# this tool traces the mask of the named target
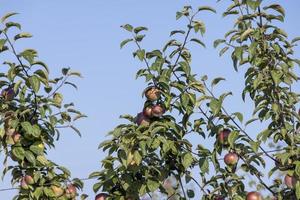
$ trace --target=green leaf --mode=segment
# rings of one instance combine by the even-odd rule
[[[20,33],[14,36],[14,39],[15,41],[22,38],[30,38],[33,36],[29,33],[23,32],[24,33]]]
[[[246,126],[255,121],[259,119],[258,118],[254,118],[249,120],[245,123],[245,127]]]
[[[241,41],[243,41],[248,38],[249,35],[254,32],[254,30],[250,28],[249,28],[244,32],[243,33],[240,37]]]
[[[238,131],[233,131],[229,134],[228,139],[228,141],[230,145],[230,147],[234,148],[235,141],[238,139],[239,133]]]
[[[207,158],[200,158],[199,161],[199,166],[202,173],[204,174],[209,172],[209,163]]]
[[[136,27],[135,29],[134,27],[134,31],[133,29],[134,33],[136,33],[137,34],[142,31],[146,31],[149,29],[145,27]]]
[[[12,22],[8,22],[5,24],[6,28],[15,27],[19,29],[20,31],[21,29],[21,25],[18,23]]]
[[[99,182],[93,185],[93,190],[96,194],[98,192],[102,185],[102,184],[103,183]]]
[[[199,21],[194,21],[194,25],[193,26],[196,33],[200,30],[201,35],[202,35],[206,32],[206,28],[204,23],[203,22],[198,20]]]
[[[141,160],[142,162],[142,157],[139,152],[140,151],[134,151],[134,160],[138,166],[139,164],[140,166]]]
[[[194,159],[193,158],[192,154],[190,153],[185,153],[185,155],[183,157],[183,163],[182,163],[185,169],[186,169],[192,165],[190,164],[192,164]]]
[[[24,129],[26,133],[31,134],[32,130],[32,127],[30,123],[28,122],[22,122],[21,125],[23,129]]]
[[[234,117],[235,115],[242,124],[243,121],[243,114],[239,112],[237,112],[233,113]]]
[[[281,81],[282,80],[280,80],[283,74],[281,73],[283,72],[273,70],[272,72],[271,70],[271,76],[276,86],[278,86]]]
[[[223,48],[222,48],[219,53],[219,56],[221,56],[230,48],[227,46]]]
[[[281,14],[283,15],[281,16],[285,16],[285,11],[283,7],[278,4],[274,4],[267,6],[263,8],[264,10],[271,9],[272,9],[280,13]]]
[[[125,39],[127,40],[123,40],[120,44],[120,48],[122,48],[129,42],[133,41],[133,39]]]
[[[178,33],[183,34],[185,34],[185,31],[181,30],[173,30],[175,31],[171,31],[170,36],[171,36]]]
[[[130,32],[132,32],[133,28],[130,24],[124,24],[126,25],[122,25],[121,27]]]
[[[40,199],[40,197],[43,193],[43,187],[37,187],[36,189],[35,187],[33,194],[36,199]]]
[[[300,181],[298,180],[295,187],[296,189],[296,195],[297,199],[300,199]]]
[[[156,191],[159,187],[160,186],[159,182],[149,179],[147,181],[147,186],[150,192],[152,192]]]
[[[215,40],[213,44],[214,48],[217,48],[218,45],[227,41],[223,39],[218,39],[216,40]]]
[[[213,115],[217,115],[221,110],[222,104],[218,99],[212,99],[210,103],[209,102],[209,106],[211,110]]]
[[[26,151],[25,154],[26,159],[35,166],[36,164],[36,162],[34,154],[30,151]]]
[[[82,136],[79,130],[80,129],[78,129],[72,125],[69,127],[71,128],[81,137]]]
[[[216,85],[221,81],[225,81],[226,79],[222,77],[218,77],[214,79],[213,79],[211,83],[211,85],[212,87]]]
[[[199,13],[201,11],[210,11],[214,13],[216,13],[216,10],[214,8],[207,6],[201,6],[203,7],[199,7],[198,9]]]
[[[200,40],[196,38],[191,38],[193,39],[189,40],[195,42],[199,44],[205,48],[206,48],[205,44]]]
[[[49,163],[49,162],[46,158],[46,157],[42,155],[38,155],[37,157],[37,161],[38,161],[43,165],[48,165]]]
[[[8,13],[1,18],[1,23],[2,23],[7,19],[10,17],[15,15],[19,13],[13,12],[10,13]]]
[[[12,149],[12,152],[14,156],[21,160],[24,160],[25,154],[25,150],[21,147],[16,147]]]
[[[34,75],[30,77],[29,80],[31,86],[34,92],[37,93],[39,91],[40,87],[40,82],[39,78],[35,75]]]
[[[140,50],[140,49],[136,51],[136,55],[137,55],[140,61],[144,61],[143,60],[145,56],[145,50],[144,49]]]
[[[300,37],[298,37],[294,38],[291,42],[292,44],[296,42],[300,41]]]

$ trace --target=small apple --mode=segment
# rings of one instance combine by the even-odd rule
[[[224,158],[224,160],[225,164],[231,166],[237,164],[239,158],[237,154],[233,152],[229,152],[231,153],[226,154]]]
[[[159,99],[161,92],[158,88],[154,87],[150,87],[146,89],[145,94],[146,98],[151,101],[157,101],[155,100]]]
[[[17,132],[14,132],[12,136],[13,140],[15,144],[19,142],[21,137],[21,134]]]
[[[152,107],[152,115],[156,117],[161,117],[165,112],[165,110],[163,106],[159,104],[155,105]]]
[[[11,88],[7,88],[3,90],[2,89],[1,95],[4,99],[6,101],[12,101],[16,94],[15,93],[13,89]]]
[[[144,108],[143,111],[143,115],[149,118],[152,118],[153,117],[152,112],[152,106],[148,106]]]
[[[64,190],[62,188],[55,185],[52,185],[51,188],[54,194],[55,194],[55,198],[56,196],[57,198],[62,196],[64,194]]]
[[[284,179],[284,183],[288,186],[286,187],[293,188],[296,186],[297,179],[293,176],[291,176],[287,174]]]
[[[140,127],[140,125],[145,126],[149,126],[150,122],[150,119],[141,112],[142,113],[138,113],[138,115],[136,117],[135,121]]]
[[[29,189],[29,186],[25,179],[25,178],[24,176],[21,180],[21,182],[20,187],[25,190]]]
[[[34,179],[31,177],[33,176],[27,175],[26,174],[24,178],[27,184],[30,185],[34,184]]]
[[[255,191],[251,192],[249,192],[246,197],[246,200],[263,200],[261,194]]]
[[[214,200],[224,200],[224,198],[220,195],[216,195],[214,198]]]
[[[104,193],[100,193],[96,195],[95,200],[106,200],[106,199],[108,196],[108,194]]]
[[[221,144],[226,144],[224,145],[228,144],[228,137],[231,132],[229,129],[224,129],[220,131],[217,136],[218,142]]]
[[[69,198],[75,198],[77,193],[77,189],[76,188],[74,185],[71,184],[67,186],[66,191],[66,197]]]

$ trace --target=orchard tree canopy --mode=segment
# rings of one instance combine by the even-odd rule
[[[100,143],[99,148],[101,155],[93,154],[93,158],[102,162],[89,174],[81,174],[79,178],[72,178],[70,170],[47,158],[49,150],[54,148],[62,133],[61,129],[69,128],[81,136],[87,134],[84,129],[80,131],[76,128],[77,120],[87,116],[75,108],[74,103],[65,102],[63,86],[69,86],[78,89],[72,77],[81,77],[80,73],[68,67],[61,70],[61,75],[51,79],[50,68],[39,58],[37,50],[30,48],[21,49],[17,47],[19,42],[33,36],[29,33],[25,32],[21,24],[17,22],[17,13],[7,13],[1,18],[0,41],[0,48],[2,67],[0,74],[1,104],[0,152],[4,159],[2,176],[11,178],[12,189],[17,189],[14,200],[72,200],[76,199],[119,200],[157,199],[176,200],[198,199],[207,200],[281,200],[285,199],[294,200],[300,199],[300,117],[299,72],[300,60],[294,55],[296,47],[300,41],[300,37],[289,38],[287,32],[282,28],[287,14],[283,6],[271,0],[219,0],[213,5],[185,6],[174,14],[178,26],[165,35],[170,36],[166,42],[150,50],[143,44],[151,27],[126,23],[120,26],[127,36],[120,44],[120,49],[130,49],[138,67],[136,77],[145,88],[140,92],[143,98],[138,113],[129,108],[130,114],[121,114],[121,123],[111,130],[105,140]],[[230,60],[232,66],[223,66],[229,72],[242,74],[243,80],[239,83],[243,88],[240,94],[235,93],[224,87],[225,77],[210,77],[196,69],[201,64],[194,61],[196,57],[206,58],[198,53],[199,48],[208,48],[213,46],[220,59],[226,58]],[[206,42],[207,25],[205,20],[207,16],[220,16],[221,22],[229,19],[232,23],[227,30],[219,30],[224,36],[220,38],[214,38],[213,44]],[[94,180],[92,188],[95,194],[82,192],[85,180]],[[102,87],[110,88],[109,84],[100,86],[95,83],[91,89],[90,93],[98,91],[105,97]],[[227,103],[234,96],[238,96],[239,103],[229,108]],[[245,105],[252,111],[251,118],[242,112]],[[258,132],[249,131],[248,126],[260,127]],[[78,158],[75,162],[79,165],[85,161]],[[226,5],[222,10],[216,8],[219,4]],[[121,96],[117,99],[127,106],[128,102],[122,102]],[[94,108],[102,104],[88,105]],[[123,72],[122,76],[131,76]],[[116,38],[105,38],[112,41]]]

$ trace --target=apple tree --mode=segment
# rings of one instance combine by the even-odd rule
[[[46,64],[38,59],[38,52],[33,49],[28,49],[18,50],[17,42],[21,44],[23,39],[32,37],[31,33],[23,32],[20,24],[11,20],[16,13],[9,13],[1,18],[0,39],[1,66],[0,81],[1,94],[0,101],[1,122],[0,135],[0,146],[1,154],[4,158],[3,176],[10,172],[12,176],[11,183],[19,188],[19,193],[13,198],[16,200],[44,200],[57,199],[62,200],[75,199],[78,194],[78,189],[83,188],[83,182],[76,178],[71,180],[71,175],[68,169],[55,163],[47,158],[47,150],[54,147],[55,141],[59,139],[61,128],[71,128],[80,133],[72,124],[78,119],[85,116],[75,108],[73,103],[66,103],[60,90],[63,86],[68,85],[76,88],[76,85],[71,81],[72,77],[81,76],[80,73],[73,71],[69,68],[63,68],[61,76],[54,78],[50,78],[49,69]]]
[[[300,96],[295,91],[295,83],[300,79],[294,69],[300,62],[293,57],[293,48],[300,39],[289,40],[285,31],[278,26],[284,21],[285,12],[282,6],[271,1],[253,0],[227,0],[229,6],[223,13],[224,18],[229,16],[235,20],[233,29],[226,32],[224,38],[215,40],[214,47],[220,47],[220,57],[228,51],[233,62],[233,70],[237,71],[243,68],[244,76],[244,85],[241,101],[253,103],[253,117],[245,122],[243,113],[236,111],[230,112],[223,103],[232,93],[215,94],[212,89],[225,79],[220,77],[211,80],[203,74],[199,77],[193,73],[191,65],[192,53],[189,49],[190,44],[206,47],[200,36],[205,34],[205,24],[199,18],[202,12],[217,13],[213,8],[205,6],[194,9],[190,6],[186,6],[176,14],[176,20],[187,20],[186,29],[171,31],[170,39],[162,48],[148,51],[141,46],[147,27],[134,27],[128,24],[122,26],[132,37],[122,41],[121,47],[131,44],[137,46],[132,55],[146,66],[136,73],[137,78],[144,77],[146,84],[144,94],[145,101],[138,115],[122,115],[129,122],[119,125],[109,133],[110,138],[100,144],[99,148],[108,154],[102,161],[103,170],[94,172],[90,176],[98,179],[93,188],[95,192],[102,191],[95,199],[131,200],[146,197],[152,199],[151,194],[156,191],[160,192],[165,199],[189,199],[197,195],[197,199],[210,200],[231,199],[235,200],[288,199],[300,199],[300,122],[300,115],[297,111]],[[244,127],[255,123],[264,130],[256,134],[249,134]],[[246,184],[248,176],[257,181],[257,189],[252,191]],[[167,190],[166,181],[170,177],[176,178],[174,190]],[[197,191],[185,187],[190,181],[199,187]],[[198,135],[197,146],[193,145],[189,135]],[[285,174],[284,178],[271,176],[277,171]],[[266,146],[268,142],[280,145],[281,149]],[[209,141],[215,141],[212,149],[205,145]],[[200,179],[194,177],[194,173],[200,173]]]

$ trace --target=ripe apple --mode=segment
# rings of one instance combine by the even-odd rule
[[[261,194],[255,191],[251,192],[249,192],[246,197],[246,200],[262,200],[262,198]]]
[[[165,110],[163,106],[159,104],[155,105],[152,107],[152,115],[156,117],[161,117],[165,112]]]
[[[54,194],[55,194],[55,198],[56,196],[57,198],[62,196],[64,194],[64,190],[62,188],[55,185],[52,185],[51,188]]]
[[[224,198],[220,195],[218,195],[214,197],[214,200],[224,200]]]
[[[21,137],[21,134],[17,132],[14,132],[12,136],[13,140],[15,144],[19,142]]]
[[[104,193],[100,193],[96,195],[95,200],[106,200],[106,199],[108,196],[108,194]]]
[[[230,166],[237,164],[239,158],[237,154],[233,152],[229,152],[231,153],[226,154],[224,158],[225,165],[226,164]]]
[[[224,129],[220,131],[217,136],[218,142],[222,144],[226,144],[224,145],[228,144],[228,137],[231,132],[229,129]]]
[[[21,182],[20,187],[25,190],[29,189],[29,186],[25,179],[25,178],[24,176],[21,180]]]
[[[25,178],[25,182],[29,185],[35,184],[34,183],[34,178],[33,180],[32,176],[28,175],[25,175],[24,180]]]
[[[12,101],[15,96],[15,93],[13,89],[12,88],[9,88],[2,90],[1,95],[4,99],[6,101]]]
[[[71,184],[67,186],[66,191],[66,197],[69,198],[75,198],[77,193],[77,189],[76,188],[74,185]]]
[[[294,188],[296,185],[297,179],[293,176],[291,176],[287,174],[284,179],[284,181],[287,186],[287,187],[292,188]]]
[[[143,112],[139,113],[138,114],[136,117],[135,121],[140,127],[140,125],[144,126],[148,126],[150,123],[150,119],[143,114]]]
[[[144,108],[143,111],[143,115],[149,118],[152,118],[153,117],[152,112],[152,106],[148,106]]]
[[[155,87],[150,87],[146,89],[145,95],[148,100],[153,101],[157,101],[155,100],[159,99],[161,91],[157,88]]]

